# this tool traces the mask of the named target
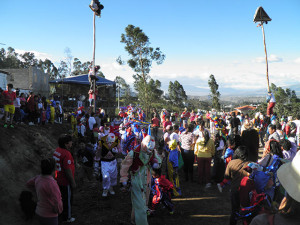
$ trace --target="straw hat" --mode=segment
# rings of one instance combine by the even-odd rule
[[[278,178],[280,182],[290,196],[295,200],[299,202],[300,202],[300,150],[296,155],[292,161],[293,162],[283,164],[278,170],[277,173]]]

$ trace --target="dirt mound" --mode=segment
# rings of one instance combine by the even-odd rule
[[[24,221],[23,214],[20,208],[18,199],[21,191],[26,189],[25,184],[28,179],[40,173],[40,161],[44,156],[52,155],[54,150],[57,146],[57,141],[60,134],[68,132],[69,124],[52,124],[54,125],[36,126],[20,125],[13,128],[4,128],[1,124],[0,131],[1,136],[0,141],[0,194],[1,192],[0,199],[1,204],[0,211],[1,216],[0,219],[0,224],[26,224]],[[32,224],[32,222],[28,222],[28,224]]]

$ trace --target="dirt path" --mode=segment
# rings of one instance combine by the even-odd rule
[[[148,218],[149,224],[157,224],[161,225],[166,224],[205,224],[209,225],[220,224],[227,224],[223,221],[228,221],[230,213],[230,199],[228,190],[222,193],[218,191],[216,185],[211,186],[208,190],[196,183],[186,182],[181,179],[181,186],[183,193],[182,197],[173,199],[175,206],[175,212],[173,215],[169,215],[168,211],[161,206],[156,215]],[[75,224],[130,224],[130,218],[131,206],[130,193],[125,194],[119,191],[119,187],[116,188],[116,195],[105,198],[101,197],[102,189],[100,182],[96,181],[92,181],[90,182],[86,182],[79,187],[75,194],[73,211],[76,218]]]
[[[195,182],[186,182],[183,178],[183,171],[180,171],[180,180],[183,196],[179,198],[174,198],[173,201],[175,205],[175,212],[172,216],[161,205],[155,216],[148,217],[149,224],[157,225],[180,224],[190,225],[199,224],[212,225],[225,224],[229,221],[230,209],[230,195],[229,190],[225,190],[223,193],[219,193],[215,183],[211,188],[207,189]],[[89,225],[96,224],[119,225],[124,224],[130,224],[131,202],[130,197],[130,193],[125,194],[119,191],[119,187],[116,188],[116,195],[105,198],[101,197],[102,191],[102,187],[100,181],[89,181],[91,182],[86,182],[79,187],[75,195],[73,211],[77,221],[73,224],[85,224]],[[194,164],[194,180],[197,180],[197,166]]]

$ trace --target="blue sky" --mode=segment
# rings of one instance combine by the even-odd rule
[[[124,49],[124,44],[120,43],[120,37],[127,25],[132,24],[141,28],[149,36],[152,47],[159,47],[166,56],[165,62],[161,66],[153,65],[151,76],[155,79],[159,79],[162,83],[162,88],[166,90],[170,81],[178,80],[184,87],[187,93],[200,95],[209,93],[207,81],[210,74],[214,74],[221,91],[235,90],[252,91],[258,89],[266,88],[266,81],[263,42],[261,29],[252,20],[257,7],[262,6],[273,20],[265,26],[266,39],[269,62],[270,81],[281,87],[300,83],[300,0],[217,0],[213,1],[203,0],[189,0],[185,1],[169,0],[154,0],[150,1],[142,0],[103,0],[104,9],[101,18],[96,18],[96,63],[101,65],[103,72],[107,78],[112,80],[117,76],[123,76],[129,83],[133,82],[132,76],[133,72],[128,66],[119,66],[115,60],[120,54],[124,60],[129,57]],[[66,47],[70,48],[73,56],[84,62],[92,59],[92,24],[93,14],[89,7],[90,0],[63,0],[41,1],[1,0],[0,28],[1,32],[0,43],[7,44],[0,46],[6,48],[10,46],[20,52],[31,51],[41,58],[50,58],[54,63],[65,59],[64,51]]]

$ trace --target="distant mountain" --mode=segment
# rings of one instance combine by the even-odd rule
[[[226,98],[230,98],[237,97],[241,98],[248,97],[261,97],[265,98],[265,97],[267,93],[267,87],[264,89],[240,89],[228,88],[224,88],[223,89],[221,85],[219,87],[219,91],[221,95],[221,99]],[[199,85],[200,86],[195,86],[195,84],[183,84],[185,91],[189,97],[199,97],[203,98],[207,100],[210,93],[210,88],[205,86],[208,84],[202,85],[201,86],[201,81]],[[289,88],[296,91],[297,96],[300,97],[300,81],[299,83],[290,85],[288,86],[282,86],[283,89]],[[164,82],[162,82],[162,86],[161,88],[167,92],[168,88],[168,84]]]

